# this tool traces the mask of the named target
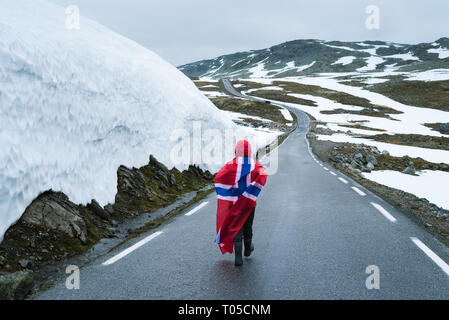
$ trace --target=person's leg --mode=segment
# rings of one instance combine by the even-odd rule
[[[243,247],[242,243],[243,233],[243,228],[242,228],[235,237],[233,241],[234,243],[235,264],[237,266],[239,266],[243,264],[242,251]]]
[[[253,233],[252,229],[255,212],[255,207],[245,223],[244,228],[243,226],[244,247],[244,256],[249,257],[254,249],[252,242]]]
[[[248,217],[242,229],[243,229],[243,238],[246,239],[252,239],[253,233],[252,227],[253,225],[254,218],[255,212],[255,208],[253,208],[253,210],[249,216]]]

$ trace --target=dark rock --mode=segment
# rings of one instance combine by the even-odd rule
[[[117,173],[118,177],[118,192],[117,196],[120,196],[120,192],[124,193],[133,198],[139,199],[144,198],[150,201],[155,201],[154,197],[149,189],[147,188],[145,176],[137,169],[129,169],[124,166],[120,166]],[[116,202],[121,199],[116,198]]]
[[[25,211],[19,222],[23,224],[40,226],[46,229],[62,231],[73,238],[78,238],[83,242],[85,242],[87,230],[85,222],[80,213],[78,206],[71,202],[65,194],[59,192],[47,191],[36,198]]]
[[[24,300],[31,291],[34,285],[34,281],[32,273],[28,271],[20,271],[20,272],[4,274],[0,274],[0,300]]]
[[[358,153],[354,155],[354,159],[357,161],[362,161],[363,163],[364,157],[361,153],[360,153]]]
[[[204,173],[204,178],[206,178],[208,180],[213,180],[214,177],[209,170],[206,170]]]
[[[169,171],[167,167],[163,164],[158,161],[157,160],[156,158],[151,155],[150,156],[150,160],[149,164],[154,167],[158,168],[167,174],[169,173]]]
[[[101,218],[105,220],[109,220],[110,219],[110,215],[100,206],[96,200],[92,200],[91,202],[87,207],[95,214]]]
[[[353,160],[351,163],[351,167],[357,169],[358,169],[362,168],[362,164],[356,160]]]
[[[114,213],[113,205],[111,204],[109,204],[105,206],[104,209],[107,213],[108,215],[112,216]]]
[[[374,166],[378,166],[378,162],[376,158],[376,157],[371,154],[369,154],[366,156],[366,160],[369,164],[370,163]]]
[[[171,174],[166,166],[158,161],[157,160],[156,158],[151,155],[150,154],[150,159],[149,166],[151,167],[155,174],[155,178],[160,181],[159,182],[159,187],[163,190],[167,190],[167,189],[170,185],[174,185],[176,182],[175,178],[173,181],[174,176],[170,177]]]
[[[7,259],[5,257],[1,256],[0,257],[0,267],[5,265],[7,261]]]
[[[413,166],[409,166],[403,171],[402,172],[403,174],[416,175],[416,171],[414,167]]]
[[[31,261],[28,259],[23,259],[19,261],[18,260],[19,265],[23,268],[25,269],[29,267],[31,265]]]
[[[366,169],[369,171],[367,172],[372,172],[370,171],[374,170],[375,167],[373,163],[369,162],[368,163],[366,167]]]
[[[169,174],[169,180],[170,186],[174,186],[178,183],[176,183],[176,178],[173,174]]]
[[[187,171],[195,175],[196,177],[201,178],[202,176],[201,169],[200,171],[199,167],[192,165],[190,165]]]

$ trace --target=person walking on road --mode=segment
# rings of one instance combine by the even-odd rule
[[[258,197],[267,180],[267,176],[265,172],[265,168],[252,158],[251,153],[251,147],[249,142],[245,140],[237,141],[234,159],[226,164],[217,174],[215,178],[215,184],[218,204],[217,211],[216,238],[214,242],[218,244],[222,254],[235,252],[235,265],[239,266],[243,264],[243,259],[242,254],[243,248],[242,239],[244,243],[244,256],[249,257],[254,249],[252,241],[253,232],[252,227]]]

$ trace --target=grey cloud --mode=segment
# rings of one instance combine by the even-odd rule
[[[160,1],[126,0],[51,0],[55,3],[64,6],[74,4],[79,6],[82,14],[137,42],[154,51],[173,64],[177,65],[234,52],[268,47],[285,41],[303,38],[315,38],[327,40],[382,40],[405,43],[429,42],[448,35],[449,25],[449,2],[445,0],[428,0],[424,1],[404,0],[379,0],[375,1],[357,0],[316,0],[312,1],[288,0],[230,0],[226,1],[208,0],[166,0]],[[379,6],[381,15],[381,30],[369,30],[365,28],[366,7],[372,4]]]

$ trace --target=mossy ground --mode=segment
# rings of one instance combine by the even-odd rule
[[[449,138],[412,134],[396,134],[394,135],[383,134],[379,135],[369,136],[368,138],[376,141],[389,143],[394,144],[412,146],[424,148],[444,150],[449,150]]]
[[[293,122],[287,121],[280,111],[281,107],[276,106],[269,103],[260,102],[235,98],[222,97],[211,99],[211,100],[220,110],[236,112],[244,115],[255,116],[272,121],[270,122],[265,122],[248,118],[244,120],[256,127],[262,126],[266,128],[280,130],[286,132],[290,131],[288,124]]]
[[[369,90],[375,92],[379,93],[399,102],[412,106],[436,109],[444,111],[449,111],[449,81],[402,81],[402,78],[394,77],[390,81],[370,86]]]
[[[241,81],[240,83],[245,86],[238,89],[242,90],[257,89],[271,86],[275,86],[283,88],[283,91],[265,90],[260,90],[251,92],[250,95],[252,95],[264,98],[286,102],[297,103],[311,107],[316,106],[316,103],[310,100],[290,96],[287,94],[294,93],[315,96],[325,98],[339,103],[343,105],[363,107],[362,111],[347,110],[342,108],[340,109],[328,111],[322,111],[323,114],[356,114],[375,117],[381,117],[390,119],[394,119],[393,114],[400,114],[403,112],[384,106],[372,104],[368,99],[357,97],[347,93],[324,88],[313,85],[308,85],[285,81],[275,81],[271,84],[262,84],[250,81]]]

